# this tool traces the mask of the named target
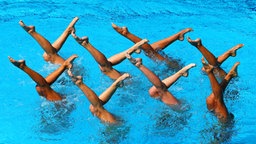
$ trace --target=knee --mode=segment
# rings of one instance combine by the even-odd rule
[[[151,87],[148,91],[150,96],[153,97],[157,97],[157,95],[158,93],[156,88],[155,87]]]
[[[40,86],[36,86],[36,90],[40,96],[44,96],[43,90]]]
[[[101,71],[104,72],[105,70],[105,68],[103,66],[99,65],[98,65]]]
[[[49,62],[51,58],[48,54],[44,53],[43,56],[44,60],[48,62],[48,60]]]
[[[92,104],[90,104],[89,109],[92,113],[94,112],[94,108]]]
[[[100,70],[103,72],[108,72],[112,70],[113,69],[111,65],[106,65],[108,64],[104,65],[99,65]]]

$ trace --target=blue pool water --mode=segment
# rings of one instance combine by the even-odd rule
[[[197,0],[169,0],[160,2],[155,0],[127,1],[76,0],[66,1],[58,0],[43,2],[39,0],[9,0],[0,2],[1,52],[0,56],[1,68],[0,87],[1,91],[0,104],[0,143],[7,144],[32,143],[40,144],[49,143],[53,144],[66,143],[124,143],[154,144],[181,143],[255,143],[256,132],[255,97],[255,71],[256,13],[256,3],[252,0],[240,0],[236,2],[232,0],[203,1]],[[234,124],[223,127],[213,115],[208,112],[205,101],[206,97],[211,93],[211,89],[208,77],[201,72],[201,53],[186,41],[176,41],[162,52],[177,60],[182,64],[196,63],[197,67],[190,70],[190,75],[186,78],[182,78],[173,86],[169,90],[179,99],[183,100],[188,107],[187,111],[180,113],[172,110],[162,103],[149,97],[147,90],[151,85],[143,74],[126,60],[115,68],[121,71],[130,73],[133,77],[126,81],[124,87],[118,89],[110,101],[105,105],[106,109],[123,119],[124,123],[120,126],[109,126],[103,124],[88,111],[89,102],[83,94],[69,79],[65,73],[61,77],[52,87],[67,97],[67,105],[57,109],[53,104],[38,96],[34,88],[35,84],[29,77],[10,63],[7,56],[11,56],[16,59],[25,59],[28,66],[46,76],[58,67],[45,62],[41,56],[43,51],[36,41],[19,26],[18,21],[22,20],[27,24],[36,25],[36,30],[52,42],[59,36],[68,24],[76,15],[81,19],[76,23],[77,36],[89,36],[91,43],[108,57],[109,57],[128,48],[134,44],[115,32],[111,26],[111,21],[121,26],[127,26],[129,30],[142,38],[147,38],[152,43],[171,35],[184,28],[191,27],[195,30],[185,35],[193,39],[201,38],[204,45],[217,56],[239,43],[243,43],[244,47],[237,52],[237,56],[228,59],[222,66],[228,72],[233,64],[239,60],[241,64],[238,69],[239,76],[233,79],[227,88],[225,94],[225,101],[227,108],[235,115]],[[79,57],[75,62],[75,66],[84,77],[84,82],[98,94],[105,90],[112,82],[108,77],[102,74],[91,55],[75,42],[70,36],[59,53],[65,58],[77,53]],[[162,63],[156,63],[142,53],[133,56],[143,58],[143,63],[163,79],[174,73]]]

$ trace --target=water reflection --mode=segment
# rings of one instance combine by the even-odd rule
[[[167,106],[167,108],[162,110],[159,115],[156,116],[158,117],[155,117],[154,131],[153,134],[162,137],[173,137],[180,132],[186,127],[187,127],[189,123],[189,119],[191,118],[192,114],[189,110],[189,106],[184,103],[183,106],[179,106],[179,111],[178,111],[171,109]]]
[[[229,83],[231,84],[227,86],[229,87],[226,88],[225,95],[224,94],[225,99],[229,100],[227,101],[232,101],[232,104],[234,100],[238,100],[240,97],[240,89],[236,82],[239,80],[235,79]]]
[[[123,121],[120,124],[116,125],[117,124],[113,125],[106,124],[101,128],[103,129],[99,130],[100,134],[100,144],[117,144],[122,142],[125,141],[126,138],[128,138],[128,134],[130,130],[130,126],[128,125]]]
[[[215,144],[220,143],[225,143],[230,142],[233,136],[236,131],[234,129],[234,121],[230,121],[229,123],[220,123],[218,122],[214,124],[208,128],[206,128],[200,131],[201,139],[201,143],[211,143]]]
[[[65,99],[66,100],[59,101],[54,103],[52,102],[45,101],[42,103],[39,111],[41,116],[38,131],[39,129],[40,133],[48,133],[48,134],[61,132],[66,130],[72,127],[73,120],[70,118],[70,114],[75,108],[75,107],[74,103],[70,102],[69,102]]]

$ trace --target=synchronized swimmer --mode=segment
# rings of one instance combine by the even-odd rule
[[[164,39],[158,41],[152,44],[149,44],[147,39],[142,39],[129,31],[127,27],[120,27],[113,23],[112,24],[112,28],[118,33],[133,42],[134,45],[123,51],[108,58],[90,43],[88,37],[86,36],[80,38],[75,33],[75,25],[79,18],[75,17],[52,45],[45,37],[36,32],[34,25],[27,26],[22,20],[18,23],[24,30],[34,38],[44,51],[43,57],[45,61],[50,62],[53,64],[59,64],[58,68],[45,78],[35,71],[26,65],[25,60],[14,60],[11,56],[8,57],[11,63],[26,73],[36,84],[36,90],[39,95],[50,101],[59,101],[65,98],[63,96],[51,88],[51,86],[66,69],[70,78],[74,83],[84,94],[90,103],[89,109],[91,113],[105,123],[114,124],[118,123],[117,118],[111,113],[103,107],[111,98],[117,89],[123,86],[123,81],[131,76],[128,72],[122,73],[115,69],[113,66],[120,64],[126,59],[127,59],[142,72],[153,85],[148,91],[151,97],[160,99],[165,104],[174,109],[182,103],[168,90],[181,76],[187,77],[190,69],[196,66],[196,63],[191,63],[183,67],[175,65],[174,63],[159,53],[161,51],[177,40],[182,41],[184,40],[184,35],[194,30],[191,28],[186,28]],[[190,44],[198,49],[204,57],[201,59],[202,65],[202,69],[208,76],[212,90],[212,93],[206,98],[206,102],[208,110],[214,113],[221,123],[226,123],[230,121],[234,118],[233,114],[229,112],[224,102],[223,95],[227,86],[232,79],[237,76],[237,69],[240,62],[235,63],[228,73],[221,68],[221,64],[230,56],[236,56],[236,51],[241,48],[244,44],[238,44],[217,58],[203,45],[200,37],[193,41],[189,36],[187,40]],[[87,50],[98,64],[101,72],[114,81],[101,95],[97,96],[93,90],[83,82],[83,77],[78,75],[77,76],[73,74],[73,61],[79,56],[75,54],[66,59],[60,56],[58,52],[71,34],[76,42]],[[133,58],[132,53],[141,53],[141,50],[152,59],[156,61],[163,61],[168,64],[168,66],[177,71],[174,74],[162,80],[152,71],[143,64],[141,58]]]

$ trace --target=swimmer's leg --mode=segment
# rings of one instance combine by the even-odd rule
[[[224,78],[220,84],[220,85],[222,89],[222,91],[226,91],[225,90],[227,86],[231,80],[233,78],[237,76],[238,75],[237,72],[237,68],[240,63],[241,62],[236,62],[228,73]]]
[[[112,23],[112,26],[114,30],[128,39],[134,43],[137,43],[142,40],[142,39],[137,36],[133,34],[128,31],[127,27],[118,27],[116,24]],[[165,58],[159,54],[152,48],[150,44],[146,43],[142,45],[141,48],[145,53],[147,53],[148,56],[152,58],[157,58],[159,60],[165,60]]]
[[[228,85],[232,78],[237,76],[237,68],[240,63],[238,62],[234,64],[234,65],[229,72],[224,78],[220,84],[220,86],[222,90],[222,92],[224,92],[227,86]],[[208,110],[209,109],[210,110],[212,110],[216,108],[216,99],[223,101],[223,95],[216,95],[213,93],[212,93],[207,97],[206,101]],[[217,97],[219,98],[216,98]]]
[[[126,54],[127,59],[141,71],[142,71],[147,78],[153,85],[153,90],[151,90],[150,88],[149,93],[151,97],[158,97],[160,96],[162,101],[167,104],[179,104],[179,101],[167,90],[167,86],[163,83],[157,75],[145,66],[142,63],[142,59],[140,58],[135,58],[137,59],[132,58],[129,54]]]
[[[161,81],[168,87],[166,88],[168,88],[174,84],[181,76],[187,77],[188,75],[188,73],[189,69],[190,69],[196,66],[194,63],[192,63],[184,67],[180,70],[171,76],[170,76],[167,78]]]
[[[209,64],[206,63],[204,59],[202,59],[202,63],[205,71],[207,74],[210,81],[211,86],[212,90],[212,94],[208,97],[207,97],[206,101],[207,105],[207,108],[213,111],[214,111],[215,115],[221,120],[222,120],[226,119],[228,115],[228,111],[223,99],[223,92],[221,86],[218,82],[214,74],[213,73],[213,66]]]
[[[125,73],[118,78],[99,96],[99,98],[102,102],[102,105],[106,104],[110,99],[117,89],[121,85],[122,81],[131,76],[127,73]]]
[[[75,33],[72,33],[72,35],[77,42],[81,45],[94,57],[95,61],[99,64],[100,68],[101,71],[112,79],[117,79],[120,75],[121,77],[121,73],[117,71],[117,70],[112,67],[112,63],[108,61],[108,60],[103,53],[102,53],[93,46],[89,41],[87,37],[80,38],[75,35]]]
[[[75,17],[70,23],[60,36],[58,38],[52,45],[56,50],[58,52],[61,48],[70,34],[71,34],[71,32],[75,30],[74,27],[74,26],[79,19],[78,17]]]
[[[52,89],[45,79],[38,73],[26,66],[25,61],[23,60],[17,61],[10,57],[9,58],[10,62],[14,64],[16,66],[22,70],[27,74],[35,81],[37,85],[36,89],[39,95],[44,96],[47,100],[54,101],[62,100],[62,97]]]
[[[25,64],[25,60],[21,60],[17,61],[10,57],[8,57],[11,63],[22,70],[32,78],[37,84],[37,85],[42,86],[49,86],[49,85],[45,79],[38,73],[31,69]]]
[[[209,78],[211,85],[213,93],[215,96],[215,98],[222,98],[223,96],[223,94],[222,89],[215,76],[213,73],[213,68],[215,68],[211,65],[206,63],[204,59],[202,59],[202,63],[204,68],[204,70],[207,74]]]
[[[129,54],[126,54],[127,59],[134,65],[141,70],[151,83],[158,89],[160,89],[164,91],[167,91],[167,89],[165,85],[155,73],[150,70],[145,66],[142,63],[142,59],[140,58],[136,58],[136,59],[131,57]]]
[[[184,39],[184,35],[188,32],[192,31],[192,28],[188,28],[184,29],[173,35],[162,40],[156,42],[152,44],[151,45],[153,49],[157,51],[165,49],[165,48],[177,40],[183,41]]]
[[[88,37],[84,37],[80,38],[79,37],[74,34],[76,33],[72,33],[72,35],[77,42],[81,45],[90,53],[91,53],[91,54],[99,65],[101,66],[108,67],[112,68],[112,64],[108,61],[104,54],[102,53],[93,46],[89,41]]]
[[[188,38],[188,42],[199,50],[209,63],[211,65],[216,66],[214,67],[218,66],[218,62],[215,56],[205,47],[203,45],[200,38],[199,38],[195,40],[191,40],[189,36]]]
[[[80,89],[85,95],[90,102],[94,107],[102,107],[102,103],[100,99],[98,97],[94,91],[85,84],[84,85],[83,80],[81,76],[75,76],[70,72],[72,71],[68,70],[69,71],[68,73],[71,78],[73,81]]]
[[[203,46],[200,38],[199,38],[195,40],[191,40],[188,36],[188,42],[192,45],[194,46],[199,50],[209,63],[210,65],[214,66],[220,77],[224,77],[226,74],[226,73],[220,66],[219,68],[219,64],[216,57],[205,47]]]
[[[132,53],[137,51],[141,49],[138,48],[149,40],[144,39],[134,45],[128,49],[120,53],[116,54],[109,58],[108,57],[108,61],[112,63],[113,66],[118,64],[122,62],[122,61],[126,59],[126,58],[125,54],[128,53],[128,54],[132,54]]]
[[[19,23],[21,27],[31,35],[39,44],[44,50],[45,51],[47,55],[44,55],[45,60],[47,61],[51,61],[52,63],[56,63],[60,64],[65,61],[64,60],[64,59],[57,55],[57,53],[56,49],[52,46],[50,42],[41,35],[35,31],[35,27],[33,26],[26,26],[23,21],[20,21]]]
[[[233,47],[229,50],[227,51],[222,55],[217,58],[218,63],[221,64],[229,57],[232,56],[232,57],[236,56],[236,51],[242,47],[243,47],[243,44],[239,44]]]
[[[45,78],[48,84],[51,85],[55,82],[58,78],[66,69],[70,69],[72,67],[72,63],[75,59],[76,57],[77,59],[77,55],[73,55],[71,56],[66,60],[65,60],[61,66],[53,72],[50,74]]]

